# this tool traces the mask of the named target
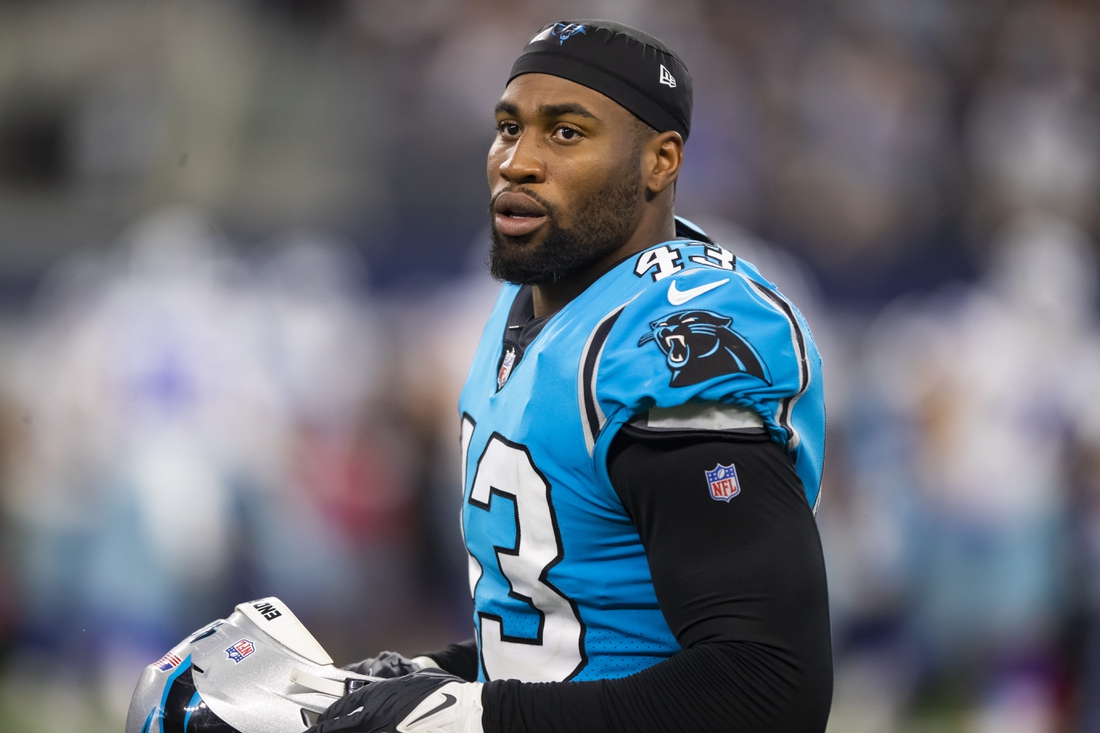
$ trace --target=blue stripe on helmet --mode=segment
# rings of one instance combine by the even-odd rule
[[[191,655],[188,655],[182,662],[165,681],[161,702],[157,712],[159,711],[157,733],[164,733],[164,713],[167,703],[167,698],[174,682],[182,673],[191,668]]]

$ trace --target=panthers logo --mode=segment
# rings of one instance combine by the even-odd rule
[[[559,22],[554,25],[551,31],[551,35],[559,37],[559,45],[561,45],[572,36],[578,34],[587,35],[585,25],[572,23],[566,24]]]
[[[717,376],[738,372],[744,372],[771,384],[766,367],[753,348],[738,334],[729,328],[733,319],[710,311],[692,310],[674,313],[650,324],[652,330],[641,337],[638,347],[653,341],[666,356],[666,363],[672,374],[669,386],[678,387],[696,384]]]

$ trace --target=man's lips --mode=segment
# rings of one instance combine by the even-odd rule
[[[497,196],[493,204],[494,223],[498,232],[506,236],[517,237],[529,234],[537,229],[545,223],[547,219],[545,208],[541,204],[525,195],[517,193],[506,192]]]

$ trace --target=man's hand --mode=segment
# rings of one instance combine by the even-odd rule
[[[425,669],[403,676],[372,683],[336,701],[306,733],[483,733],[481,696],[482,684],[466,682],[460,678],[437,669]]]
[[[346,669],[367,676],[387,679],[407,675],[418,670],[430,667],[439,667],[428,657],[421,656],[414,659],[409,659],[396,652],[384,651],[376,656],[344,667]]]

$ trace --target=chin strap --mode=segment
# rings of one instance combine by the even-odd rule
[[[297,685],[334,698],[340,698],[352,691],[368,684],[373,681],[370,677],[349,676],[344,679],[335,679],[319,676],[296,668],[291,670],[290,680]]]
[[[345,684],[343,680],[337,680],[321,677],[299,669],[291,669],[290,680],[295,684],[326,695],[336,698],[342,697],[345,693]]]

